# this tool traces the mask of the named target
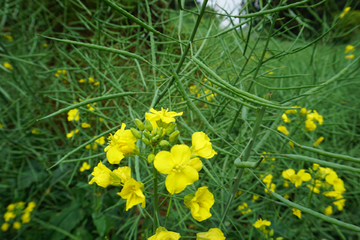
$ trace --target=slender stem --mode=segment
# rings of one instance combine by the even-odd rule
[[[155,167],[153,167],[154,185],[154,202],[153,200],[154,206],[154,232],[155,232],[159,225],[158,210],[158,182],[157,184],[158,177],[158,173]]]

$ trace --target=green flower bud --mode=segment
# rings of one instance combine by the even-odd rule
[[[161,140],[159,144],[161,148],[162,147],[165,147],[169,145],[169,142],[165,140]]]
[[[145,121],[145,127],[147,131],[151,132],[153,129],[153,127],[151,123],[147,118]]]
[[[147,138],[143,137],[142,140],[142,141],[145,145],[149,145],[150,143],[150,142]]]
[[[152,138],[151,137],[151,136],[148,132],[144,131],[143,132],[144,136],[148,139]]]
[[[151,142],[156,142],[159,138],[159,136],[157,135],[151,138]]]
[[[139,148],[135,145],[134,154],[136,155],[140,154]]]
[[[172,123],[166,128],[166,134],[171,134],[174,130],[177,125],[178,124]]]
[[[162,136],[163,132],[163,128],[161,126],[157,131],[157,135]]]
[[[130,129],[132,133],[137,139],[141,139],[142,137],[141,133],[137,130],[134,128],[132,128]]]
[[[148,163],[152,163],[154,160],[155,156],[156,155],[152,153],[150,154],[149,154],[147,159]]]
[[[135,117],[135,122],[139,130],[142,131],[146,128],[145,127],[142,121],[136,118]]]
[[[170,135],[169,140],[171,142],[175,142],[176,141],[178,137],[180,132],[178,130],[176,131],[175,131]]]

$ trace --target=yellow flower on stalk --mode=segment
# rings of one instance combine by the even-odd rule
[[[104,145],[105,143],[105,136],[104,138],[103,136],[99,138],[95,140],[96,141],[92,144],[93,145],[89,144],[84,147],[87,149],[93,148],[91,149],[96,150],[97,148],[97,144],[99,144]],[[94,136],[95,139],[97,136]]]
[[[324,214],[327,216],[331,215],[333,212],[333,207],[330,205],[326,207],[324,211]]]
[[[293,208],[292,207],[293,215],[294,215],[298,217],[300,220],[301,218],[301,211],[299,209]]]
[[[155,109],[151,108],[150,111],[152,113],[145,113],[145,119],[147,119],[151,122],[156,122],[160,120],[164,123],[167,124],[172,123],[170,122],[175,122],[175,118],[173,117],[180,116],[184,113],[182,112],[178,113],[174,112],[169,112],[168,109],[163,109],[162,107],[160,111],[156,111]]]
[[[355,48],[355,47],[351,45],[347,45],[345,48],[345,54],[350,52],[354,52]]]
[[[4,218],[5,222],[7,222],[11,219],[13,219],[17,216],[12,212],[9,211],[4,214]]]
[[[277,129],[279,131],[287,136],[290,134],[285,126],[278,126]]]
[[[216,228],[212,228],[207,232],[203,232],[197,233],[197,237],[196,240],[224,240],[227,238],[225,238],[223,233],[220,229]]]
[[[30,222],[31,218],[30,216],[30,212],[25,212],[21,217],[21,219],[23,224]]]
[[[323,116],[319,114],[318,113],[316,110],[313,110],[313,113],[311,113],[307,114],[306,118],[308,119],[306,120],[317,121],[321,126],[323,123]]]
[[[290,123],[291,121],[284,112],[282,115],[283,122],[284,121],[286,123]]]
[[[36,203],[33,201],[32,201],[28,203],[28,205],[24,210],[24,212],[31,213],[36,206]]]
[[[86,83],[86,80],[85,79],[81,79],[77,82],[82,83]]]
[[[130,180],[131,178],[131,168],[127,166],[123,167],[119,167],[118,169],[113,170],[113,174],[109,174],[113,177],[113,185],[124,185],[126,181]]]
[[[204,132],[194,132],[192,136],[192,140],[191,155],[194,156],[199,156],[207,159],[211,158],[216,154],[218,154],[213,150],[212,146],[212,142],[211,144],[210,139]]]
[[[10,63],[6,62],[4,62],[3,65],[4,67],[10,70],[13,70],[13,68]]]
[[[66,134],[67,139],[68,138],[71,138],[74,134],[75,132],[75,134],[79,132],[79,131],[77,128],[74,133],[74,130],[73,130]]]
[[[261,218],[257,220],[253,225],[256,229],[257,228],[266,234],[268,233],[268,230],[266,230],[266,226],[270,226],[271,224],[271,222],[266,220],[262,220]]]
[[[87,106],[88,110],[93,111],[96,109],[90,104],[87,104]],[[93,103],[93,105],[96,105],[96,103]]]
[[[332,171],[325,177],[326,182],[332,185],[335,191],[342,193],[346,191],[345,187],[344,186],[344,182],[337,176],[336,172]]]
[[[16,221],[16,222],[13,223],[13,228],[16,229],[20,229],[21,227],[21,223]]]
[[[68,118],[67,116],[68,121],[78,121],[80,118],[80,113],[78,109],[76,108],[71,110],[68,113]]]
[[[89,184],[93,184],[95,181],[97,185],[102,187],[105,188],[113,182],[113,180],[111,176],[110,177],[111,170],[109,169],[104,165],[103,165],[101,161],[100,161],[91,174],[91,175],[95,176],[90,180]]]
[[[108,138],[109,142],[109,145],[103,150],[107,153],[106,154],[108,161],[112,164],[119,164],[122,159],[127,155],[131,155],[138,154],[138,149],[135,144],[137,140],[137,138],[132,134],[131,130],[125,130],[126,124],[122,123],[121,128],[114,135],[110,134]]]
[[[90,83],[94,83],[95,82],[94,78],[90,77],[88,78],[89,82]]]
[[[258,200],[260,196],[258,195],[253,195],[252,198],[252,202],[256,202],[257,198]]]
[[[294,143],[290,141],[288,143],[292,149],[293,147],[294,149]]]
[[[164,227],[158,227],[155,234],[146,240],[176,240],[180,239],[181,235],[178,233],[166,230]]]
[[[34,134],[38,134],[39,132],[40,131],[36,128],[32,129],[31,133]]]
[[[311,120],[306,120],[305,123],[305,130],[306,132],[310,131],[314,131],[316,129],[317,125]]]
[[[317,139],[313,144],[314,147],[317,147],[324,139],[324,137],[321,137]]]
[[[347,55],[346,54],[345,59],[353,59],[355,57],[354,54],[349,54],[351,55]]]
[[[205,220],[211,217],[210,209],[213,205],[215,203],[214,196],[208,189],[208,187],[199,187],[195,194],[189,194],[184,197],[184,202],[185,206],[189,208],[191,210],[191,214],[193,218],[200,222]]]
[[[300,112],[302,115],[306,115],[307,113],[307,109],[305,108],[301,108]]]
[[[80,172],[83,172],[90,169],[90,165],[86,162],[83,162],[83,163],[80,169]]]
[[[293,169],[288,169],[282,172],[283,179],[284,178],[291,181],[295,186],[295,187],[299,187],[302,183],[303,181],[307,181],[311,180],[311,176],[309,173],[305,173],[305,170],[303,169],[299,170],[297,174],[295,174],[295,170]]]
[[[340,19],[342,19],[351,9],[351,7],[346,7],[340,15]]]
[[[189,165],[190,162],[191,152],[189,147],[185,145],[176,145],[172,147],[170,152],[166,151],[162,151],[158,153],[155,157],[154,164],[155,168],[161,173],[167,175],[165,182],[165,186],[170,194],[176,194],[182,192],[187,186],[192,184],[199,179],[199,175],[197,170],[193,166]]]
[[[12,203],[7,206],[7,211],[13,211],[15,209],[16,205],[17,204]]]
[[[341,211],[342,211],[344,206],[345,206],[345,204],[346,198],[345,200],[341,194],[340,196],[336,197],[337,201],[334,201],[333,204],[336,205],[338,210]]]
[[[290,109],[285,111],[286,114],[296,114],[297,112],[297,108],[302,108],[299,106],[291,106],[291,108],[296,108],[294,109]]]
[[[89,124],[84,122],[84,123],[81,124],[82,128],[89,128],[92,126]]]
[[[8,223],[4,223],[1,225],[1,229],[3,232],[7,231],[10,226],[10,224]]]
[[[319,169],[320,165],[315,163],[313,163],[313,168],[312,166],[313,171],[317,171]]]
[[[310,190],[311,191],[318,194],[319,192],[320,194],[320,187],[322,186],[322,182],[320,180],[316,180],[312,179],[312,185],[308,184],[307,186]]]
[[[126,211],[127,211],[134,206],[141,203],[141,207],[144,208],[146,207],[145,197],[143,193],[144,185],[140,182],[138,182],[134,179],[132,178],[126,181],[125,180],[124,186],[120,192],[116,194],[123,198],[127,200],[126,205]]]
[[[252,211],[250,210],[252,209],[248,208],[248,205],[245,201],[243,204],[238,206],[238,210],[241,211],[242,214],[244,215],[250,212]]]

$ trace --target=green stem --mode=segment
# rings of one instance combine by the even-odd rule
[[[158,182],[157,184],[158,177],[158,173],[155,167],[153,167],[154,186],[154,202],[153,200],[154,206],[154,234],[159,225],[158,210]]]

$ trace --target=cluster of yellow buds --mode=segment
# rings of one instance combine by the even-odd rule
[[[25,224],[31,221],[31,213],[34,209],[36,205],[36,203],[32,201],[28,203],[28,204],[25,209],[26,202],[21,202],[13,203],[7,206],[7,211],[4,215],[4,217],[5,223],[2,224],[1,229],[4,232],[8,230],[12,223],[13,228],[16,229],[20,229],[22,224]]]
[[[84,79],[80,79],[79,82],[79,83],[83,83],[90,82],[88,83],[95,85],[93,86],[97,86],[101,83],[99,81],[95,81],[93,77],[89,77],[88,80],[88,81]]]

